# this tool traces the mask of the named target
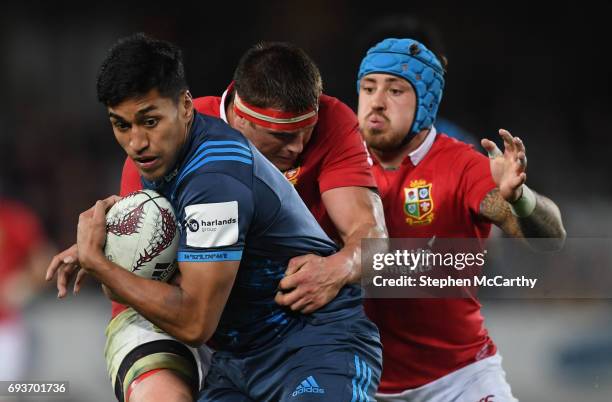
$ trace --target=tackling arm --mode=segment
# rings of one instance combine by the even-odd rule
[[[287,289],[286,293],[278,292],[276,300],[280,305],[289,306],[293,310],[309,313],[314,311],[330,302],[344,285],[359,282],[361,278],[361,238],[387,238],[382,202],[378,194],[366,187],[349,186],[331,189],[322,194],[322,199],[330,217],[342,238],[344,245],[339,252],[328,257],[321,257],[310,254],[293,258],[290,262],[285,276],[279,284],[279,289]]]
[[[341,187],[326,191],[322,195],[322,199],[333,223],[341,236],[343,243],[342,249],[332,257],[343,262],[348,274],[345,283],[356,283],[360,281],[362,275],[361,266],[361,240],[365,238],[388,238],[382,203],[380,196],[369,188],[361,187]]]

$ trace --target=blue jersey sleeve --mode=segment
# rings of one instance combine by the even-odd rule
[[[178,262],[240,261],[245,243],[245,239],[252,221],[254,212],[254,202],[251,188],[233,176],[217,172],[197,172],[188,178],[182,186],[182,190],[177,200],[177,214],[182,227],[178,255]]]

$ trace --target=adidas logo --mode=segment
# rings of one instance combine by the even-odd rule
[[[293,397],[306,393],[313,393],[324,394],[325,390],[319,386],[313,376],[310,376],[304,380],[300,383],[296,389],[292,394]]]
[[[174,263],[157,263],[151,275],[151,279],[156,280],[163,281],[169,273],[173,273],[175,269],[170,269],[170,265]]]

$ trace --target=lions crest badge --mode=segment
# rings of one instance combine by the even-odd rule
[[[424,180],[412,180],[408,188],[404,188],[404,212],[407,216],[406,221],[409,225],[424,225],[429,224],[433,221],[434,217],[433,211],[434,207],[434,203],[431,193],[432,183],[428,183]]]

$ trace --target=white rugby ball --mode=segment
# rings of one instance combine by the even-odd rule
[[[113,205],[106,215],[106,226],[107,234],[104,252],[107,258],[122,267],[142,277],[155,280],[166,281],[172,276],[177,266],[176,259],[179,242],[179,236],[175,214],[171,204],[167,199],[156,192],[151,190],[141,190],[128,195]]]

